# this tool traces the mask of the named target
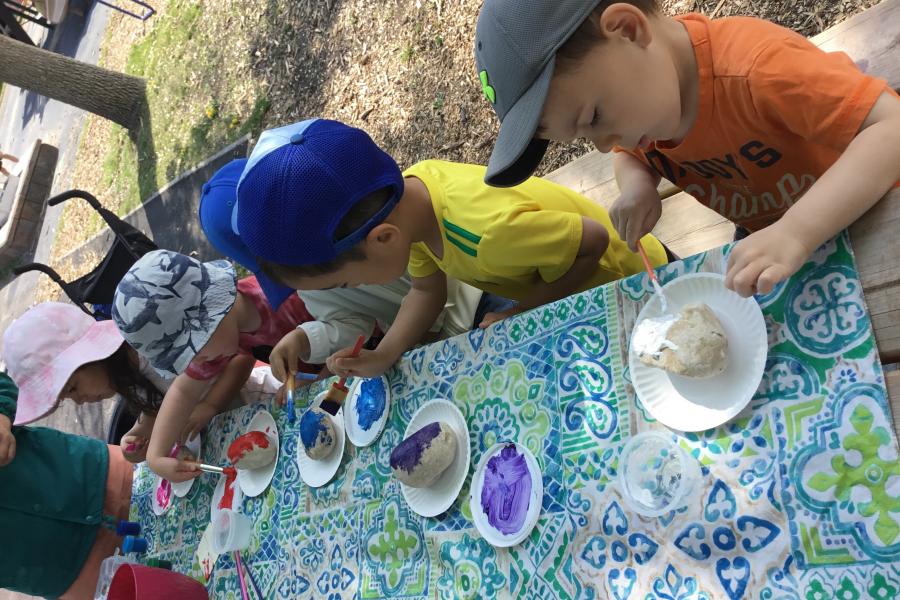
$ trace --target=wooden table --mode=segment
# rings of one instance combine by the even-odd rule
[[[900,363],[900,215],[900,189],[895,189],[850,228],[851,239],[882,363],[887,366]],[[900,0],[887,0],[812,38],[816,45],[828,51],[845,51],[865,71],[883,78],[894,88],[900,88]],[[659,192],[664,199],[662,217],[652,232],[680,256],[685,257],[719,246],[733,239],[734,225],[663,179]],[[547,175],[548,179],[575,189],[608,208],[619,195],[614,177],[611,156],[594,151]],[[900,430],[900,369],[887,372],[886,379],[892,406],[895,430]]]

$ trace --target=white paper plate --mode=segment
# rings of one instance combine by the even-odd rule
[[[302,480],[311,487],[318,488],[328,483],[335,475],[340,465],[343,455],[345,443],[344,410],[342,405],[336,416],[332,417],[332,423],[335,429],[336,443],[331,453],[323,460],[313,460],[307,456],[303,442],[299,438],[299,419],[303,416],[298,414],[297,449],[297,459],[298,469]],[[319,393],[309,407],[318,407],[328,390]]]
[[[197,462],[202,462],[201,449],[201,434],[198,433],[194,439],[186,441],[184,445],[195,457]],[[172,489],[175,495],[180,498],[186,496],[192,487],[196,477],[183,482],[172,484]]]
[[[217,477],[219,481],[213,493],[210,508],[210,519],[212,523],[220,510],[218,505],[224,495],[226,476],[213,474],[211,475]],[[243,493],[239,484],[235,480],[234,487],[234,491],[233,500],[229,508],[236,512],[241,512],[243,500]]]
[[[277,464],[280,447],[278,430],[275,420],[268,411],[263,410],[256,413],[250,422],[245,432],[258,431],[265,433],[275,445],[275,460],[265,467],[249,470],[240,468],[237,472],[237,480],[243,493],[249,497],[255,497],[261,494],[269,485],[273,477]]]
[[[368,429],[363,428],[357,408],[361,390],[364,383],[371,380],[356,378],[350,389],[345,403],[346,411],[345,416],[346,434],[351,443],[358,447],[365,447],[371,445],[378,437],[383,430],[389,417],[391,397],[389,384],[385,376],[378,378],[385,391],[385,406],[379,418],[370,424]]]
[[[537,523],[540,516],[543,492],[542,477],[540,466],[534,456],[525,446],[511,442],[504,442],[493,445],[482,457],[473,476],[470,494],[470,508],[474,523],[483,538],[496,547],[512,547],[524,541]],[[505,534],[493,526],[489,521],[482,507],[481,498],[487,464],[492,457],[498,454],[506,447],[511,445],[515,447],[516,451],[525,457],[531,477],[531,492],[527,512],[522,526],[519,531],[509,534]]]
[[[670,374],[661,369],[644,365],[633,350],[629,349],[629,365],[636,394],[647,410],[656,420],[673,429],[688,432],[707,430],[726,422],[740,412],[752,398],[763,376],[768,349],[767,332],[761,309],[753,298],[743,298],[725,287],[723,275],[708,273],[686,274],[663,287],[671,312],[675,312],[688,303],[703,302],[709,306],[721,322],[728,340],[728,366],[724,372],[706,379],[693,379]],[[640,312],[636,324],[645,318],[659,316],[661,308],[660,298],[655,294]]]
[[[155,475],[154,479],[154,483],[151,494],[151,506],[153,513],[157,516],[161,516],[171,509],[175,497],[174,493],[171,494],[167,505],[161,505],[158,499],[157,493],[165,480],[160,475]]]
[[[456,435],[457,441],[457,451],[453,461],[435,482],[427,488],[417,488],[401,483],[401,491],[410,508],[419,515],[427,517],[437,516],[450,508],[460,492],[469,469],[470,461],[470,440],[466,421],[459,409],[449,400],[438,399],[427,402],[418,409],[408,424],[404,434],[405,439],[426,425],[436,421],[441,421],[449,425]]]

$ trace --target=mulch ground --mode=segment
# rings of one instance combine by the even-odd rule
[[[148,85],[163,98],[178,91],[180,100],[164,103],[156,109],[192,115],[211,111],[238,120],[245,118],[255,98],[264,97],[270,105],[254,131],[315,116],[334,118],[365,129],[404,166],[429,157],[485,164],[498,126],[474,74],[472,42],[480,1],[471,0],[221,0],[199,4],[200,16],[192,21],[189,40],[165,49],[166,36],[157,36],[155,52],[174,55],[165,72],[147,73]],[[809,37],[879,2],[876,0],[665,0],[660,3],[668,15],[696,11],[712,16],[751,15],[771,20]],[[127,192],[108,171],[112,147],[122,143],[122,135],[109,122],[91,117],[83,134],[72,185],[94,192],[112,210],[135,205],[136,199],[123,197]],[[198,4],[184,0],[169,0],[147,24],[115,14],[111,19],[101,62],[109,68],[125,71],[134,49],[158,28],[170,27],[185,10],[198,10]],[[54,262],[101,229],[101,221],[79,202],[67,207],[53,253]],[[544,174],[591,150],[587,143],[552,145],[540,170]],[[191,166],[165,148],[158,148],[160,180]],[[92,266],[56,264],[66,278],[75,278]],[[48,282],[38,293],[41,300],[55,296],[55,287]],[[173,78],[174,64],[190,65],[182,79]],[[185,140],[196,128],[188,118],[183,123]]]

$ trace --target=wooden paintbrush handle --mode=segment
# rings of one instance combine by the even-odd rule
[[[357,358],[360,352],[365,341],[365,335],[359,335],[356,342],[352,352],[349,358]],[[341,377],[335,386],[343,390],[346,390],[345,381],[346,383],[346,377]]]

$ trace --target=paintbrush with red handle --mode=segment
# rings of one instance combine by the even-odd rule
[[[343,404],[348,393],[348,389],[345,385],[346,377],[341,377],[339,381],[331,386],[320,404],[320,408],[334,417]],[[349,358],[357,358],[365,341],[365,335],[360,335],[357,340],[352,352]]]

